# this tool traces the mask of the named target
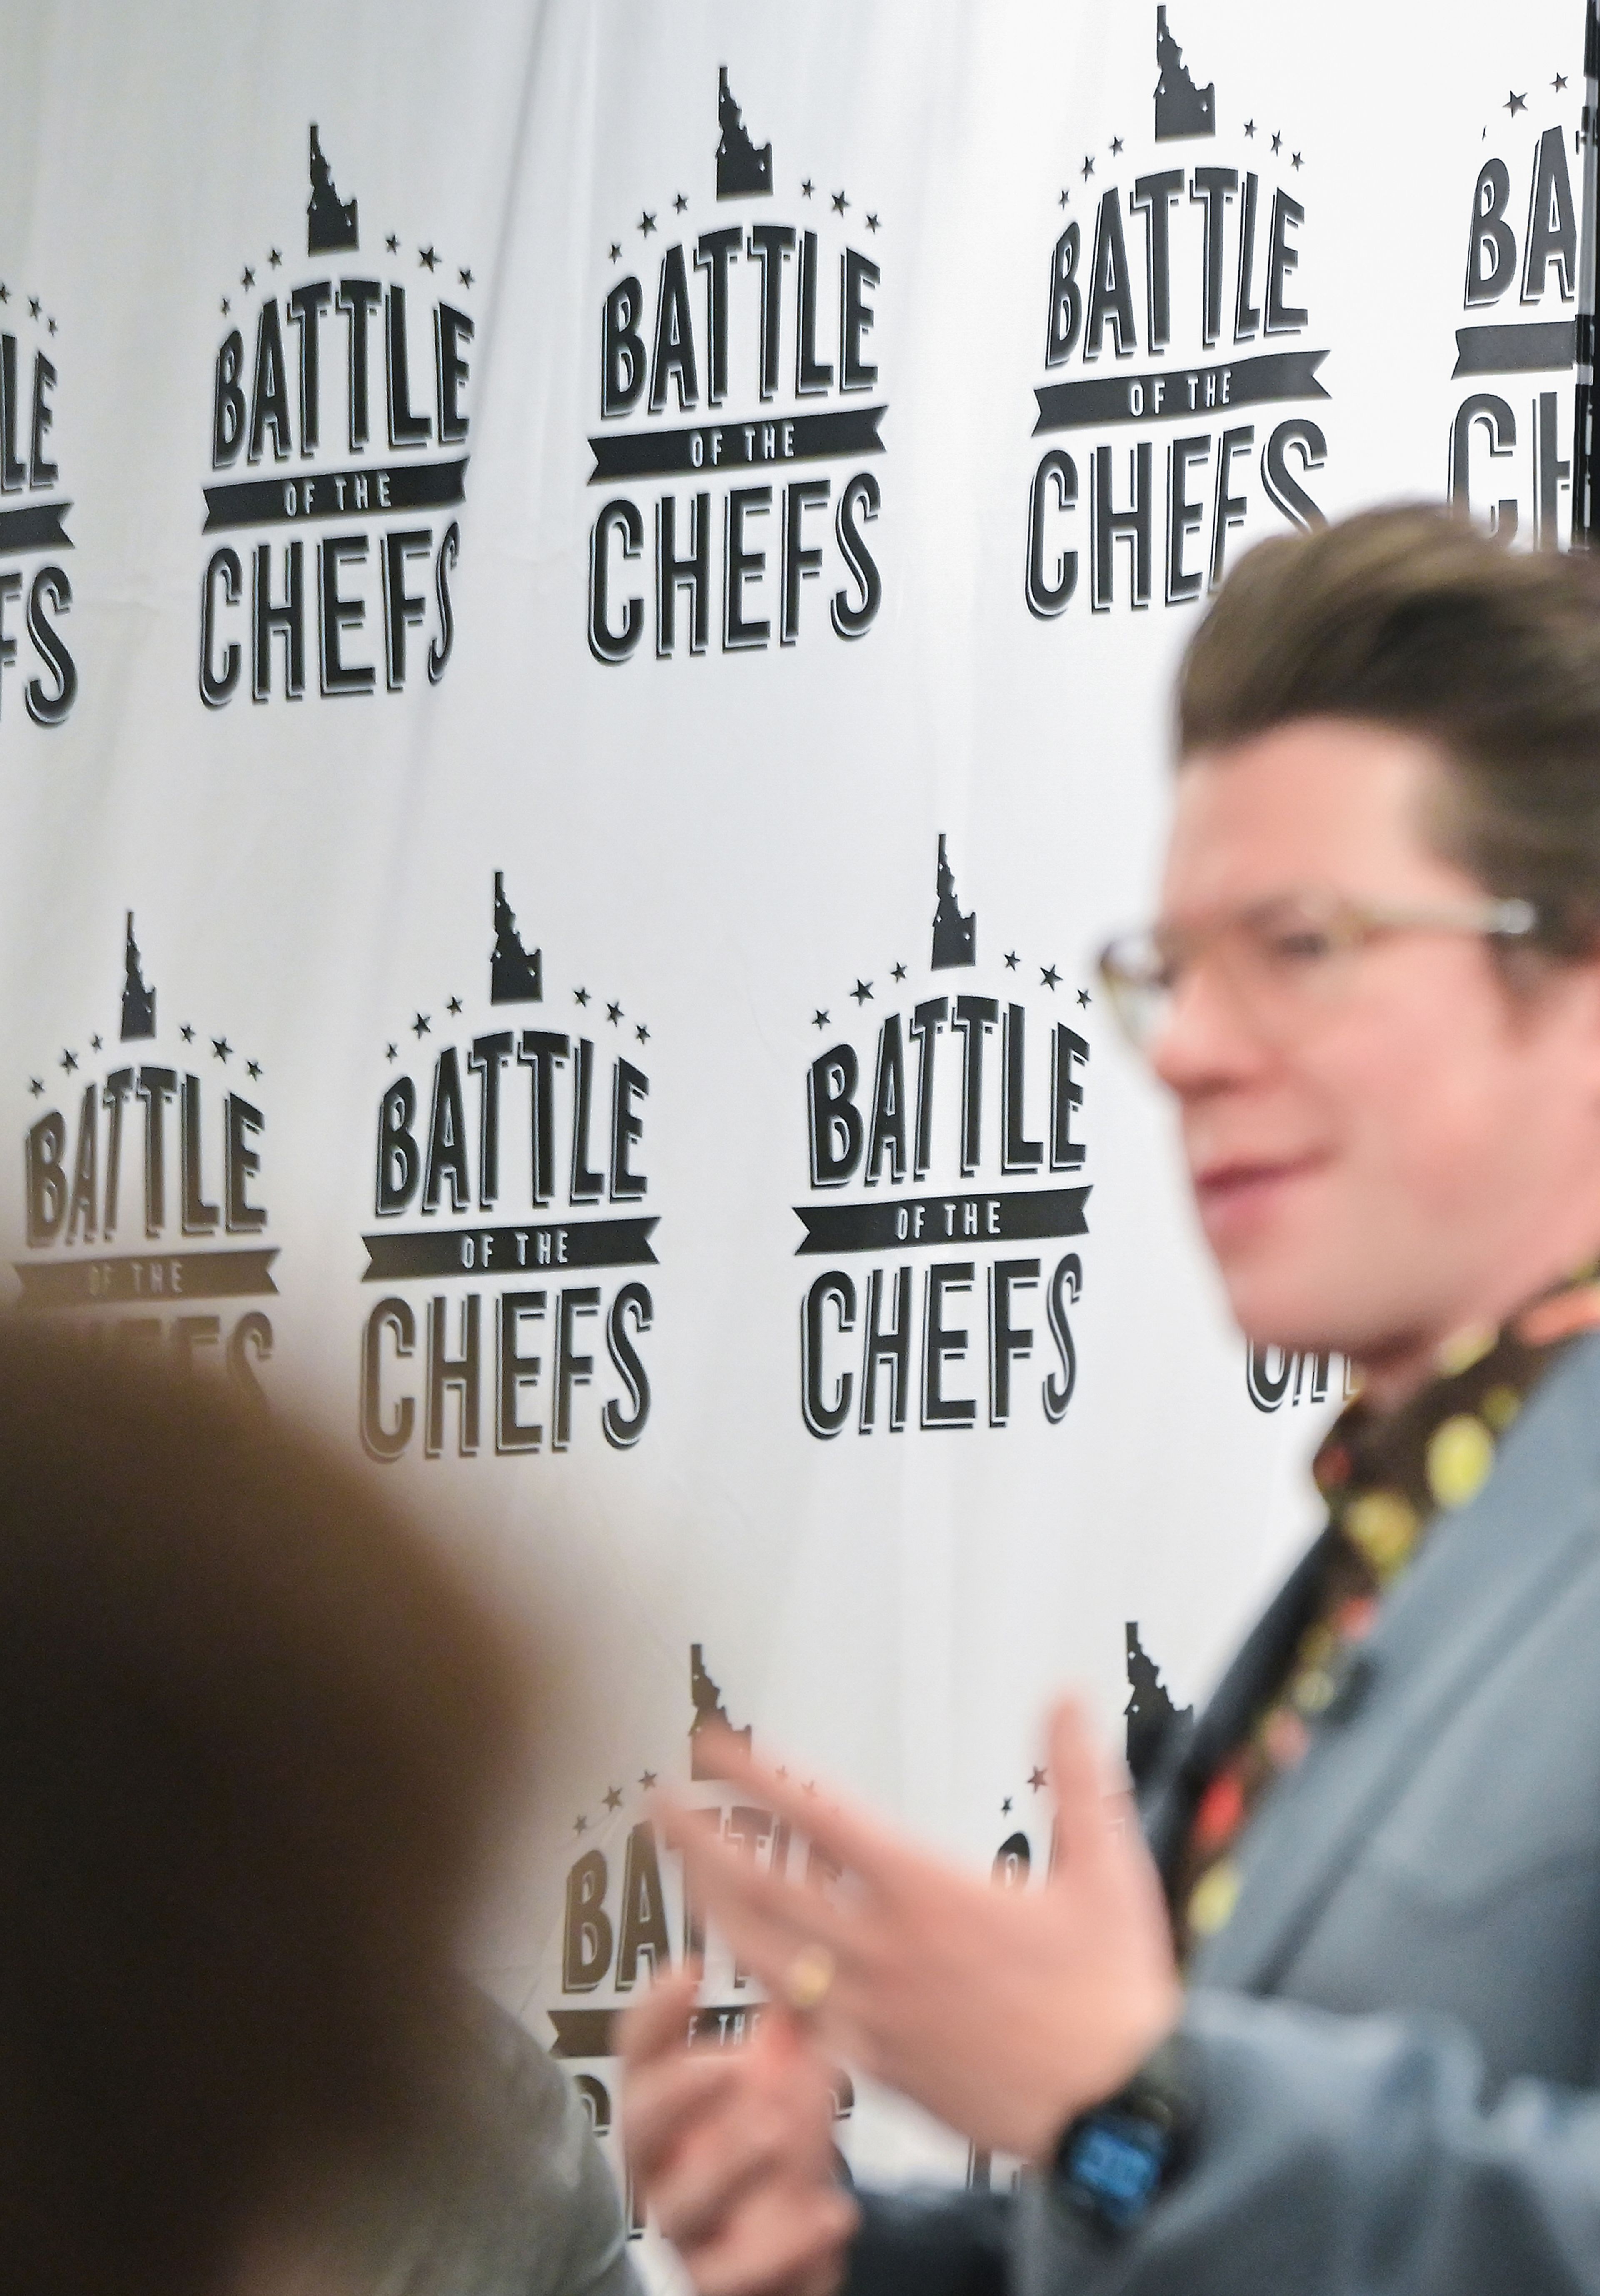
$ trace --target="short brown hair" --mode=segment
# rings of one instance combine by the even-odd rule
[[[454,1568],[332,1453],[229,1399],[220,1382],[179,1379],[121,1351],[0,1319],[0,2242],[7,2282],[38,2296],[197,2296],[224,2284],[242,2240],[273,2226],[285,2201],[420,2128],[424,2097],[445,2073],[456,2017],[451,1955],[477,1901],[489,1836],[521,1760],[522,1660]]]
[[[1388,725],[1432,738],[1447,758],[1450,795],[1434,830],[1441,847],[1497,895],[1530,899],[1539,914],[1538,943],[1555,954],[1587,953],[1600,937],[1600,577],[1587,554],[1515,551],[1480,532],[1465,515],[1434,506],[1408,505],[1364,512],[1308,534],[1264,541],[1241,558],[1190,644],[1180,673],[1177,704],[1179,758],[1231,745],[1292,721],[1328,716]]]

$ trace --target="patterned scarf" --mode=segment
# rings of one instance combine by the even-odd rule
[[[1316,1456],[1312,1470],[1333,1527],[1312,1609],[1284,1676],[1244,1736],[1216,1769],[1201,1798],[1172,1893],[1180,1958],[1227,1925],[1238,1895],[1241,1876],[1233,1852],[1273,1782],[1301,1761],[1318,1718],[1333,1699],[1349,1652],[1372,1631],[1383,1598],[1415,1559],[1437,1518],[1477,1496],[1492,1471],[1498,1442],[1550,1365],[1578,1334],[1600,1326],[1600,1262],[1591,1262],[1525,1308],[1499,1330],[1465,1332],[1441,1349],[1434,1378],[1394,1412],[1382,1416],[1358,1395],[1335,1423]]]

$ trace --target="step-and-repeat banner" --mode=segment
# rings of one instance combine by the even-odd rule
[[[677,1882],[641,1812],[653,1778],[690,1776],[695,1727],[718,1715],[1016,1882],[1048,1851],[1037,1721],[1053,1685],[1085,1685],[1112,1738],[1197,1696],[1310,1518],[1302,1466],[1344,1368],[1243,1349],[1199,1250],[1164,1107],[1109,1026],[1093,952],[1152,906],[1168,792],[1170,674],[1212,591],[1249,544],[1394,496],[1453,496],[1521,546],[1559,546],[1569,515],[1582,46],[1577,3],[1290,11],[1251,0],[817,0],[787,8],[549,0],[445,12],[408,0],[250,11],[10,2],[0,117],[0,1107],[10,1133],[2,1259],[23,1314],[70,1319],[323,1422],[383,1481],[560,1625],[567,1664],[512,1906],[484,1953],[494,1980],[613,2130],[615,2014],[688,1940]],[[873,2099],[841,2094],[841,2141],[876,2170],[965,2157]],[[744,2030],[751,1997],[711,1940],[706,2033]],[[729,1806],[718,1821],[756,1857],[805,1858],[762,1811]]]

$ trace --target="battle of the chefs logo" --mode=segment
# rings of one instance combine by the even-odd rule
[[[800,1313],[800,1398],[804,1423],[816,1437],[1010,1426],[1025,1415],[1061,1423],[1076,1382],[1076,1352],[1069,1313],[1084,1283],[1076,1239],[1087,1234],[1083,1111],[1090,993],[1063,974],[1051,952],[1002,946],[959,901],[954,861],[941,835],[933,872],[931,939],[920,949],[923,922],[894,961],[852,972],[809,1017],[819,1041],[804,1078],[808,1197],[793,1207],[805,1232],[795,1249],[804,1272]]]
[[[636,211],[619,209],[598,260],[605,285],[595,304],[599,391],[590,485],[603,491],[589,531],[588,643],[597,661],[618,666],[652,646],[656,658],[752,651],[866,636],[878,615],[882,401],[875,306],[882,219],[863,186],[816,178],[772,138],[757,143],[724,66],[701,127],[689,127],[680,177],[644,188]],[[775,105],[780,90],[739,79],[739,94]]]
[[[103,1332],[109,1345],[164,1349],[188,1368],[217,1367],[253,1397],[261,1393],[258,1374],[275,1349],[270,1313],[258,1303],[275,1295],[265,1160],[264,1068],[243,1037],[217,1026],[200,998],[182,1006],[159,980],[131,912],[124,918],[119,984],[108,931],[103,1001],[20,1083],[22,1096],[25,1258],[14,1264],[23,1312],[65,1314]]]
[[[455,642],[451,578],[458,562],[468,456],[472,252],[400,228],[407,201],[392,181],[353,194],[314,123],[308,135],[309,199],[299,210],[288,176],[264,217],[261,244],[246,249],[219,301],[203,529],[207,550],[200,591],[199,685],[205,705],[220,709],[247,692],[254,701],[404,693],[442,677]]]
[[[363,1319],[359,1410],[362,1439],[373,1457],[551,1454],[634,1447],[645,1431],[652,1399],[645,1355],[656,1309],[645,1270],[655,1265],[647,1137],[651,1025],[593,972],[573,979],[519,922],[505,871],[484,887],[485,939],[455,985],[404,1015],[381,1050],[373,1155],[373,1228],[365,1235],[365,1283],[382,1292]]]
[[[74,546],[63,523],[73,504],[65,497],[55,427],[56,398],[62,350],[57,316],[14,275],[0,279],[0,726],[25,718],[45,728],[63,724],[78,693],[78,673],[62,625],[73,603],[72,586],[61,557]]]
[[[1184,0],[1154,9],[1153,104],[1147,78],[1127,88],[1123,119],[1098,115],[1063,173],[1050,248],[1041,250],[1042,366],[1033,435],[1044,442],[1031,479],[1026,520],[1025,596],[1033,616],[1050,620],[1085,601],[1095,613],[1192,603],[1217,587],[1244,535],[1309,528],[1323,519],[1308,482],[1325,463],[1328,445],[1315,407],[1329,396],[1318,372],[1328,353],[1314,342],[1308,276],[1301,269],[1309,183],[1317,156],[1291,120],[1252,115],[1178,43]]]
[[[1448,487],[1451,498],[1506,539],[1560,547],[1570,532],[1575,331],[1580,234],[1575,190],[1581,187],[1580,78],[1549,60],[1495,98],[1489,118],[1474,126],[1476,148],[1460,171],[1465,248],[1448,433]]]
[[[759,1985],[712,1930],[708,1934],[684,1895],[680,1862],[660,1841],[646,1806],[659,1770],[646,1763],[595,1781],[590,1800],[571,1816],[562,1916],[545,1949],[528,1999],[517,2005],[523,2020],[564,2066],[593,2127],[625,2178],[617,2136],[619,2030],[622,2014],[650,1984],[692,1956],[703,1965],[703,2000],[693,2012],[692,2038],[703,2046],[734,2046],[755,2030],[766,2002]],[[734,1728],[723,1691],[698,1643],[690,1645],[686,1675],[687,1755],[676,1721],[650,1759],[681,1793],[685,1774],[701,1806],[701,1821],[767,1870],[821,1887],[840,1877],[831,1858],[771,1812],[705,1777],[697,1741],[706,1727]],[[846,2120],[854,2107],[853,2087],[841,2070],[834,2074],[835,2119]],[[644,2233],[644,2218],[628,2194],[629,2237]],[[748,1750],[753,1734],[748,1724],[734,1732]]]

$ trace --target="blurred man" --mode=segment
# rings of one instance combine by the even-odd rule
[[[675,1834],[707,1906],[778,2004],[743,2059],[684,2052],[685,1976],[634,2014],[628,2122],[636,2171],[702,2292],[1082,2292],[1092,2296],[1250,2296],[1301,2289],[1437,2296],[1600,2289],[1600,593],[1584,560],[1513,554],[1440,512],[1379,512],[1249,554],[1195,636],[1179,684],[1177,801],[1157,924],[1108,948],[1102,973],[1129,1034],[1176,1098],[1197,1210],[1242,1329],[1256,1341],[1350,1356],[1363,1384],[1315,1463],[1330,1517],[1185,1741],[1164,1749],[1137,1829],[1120,1825],[1077,1711],[1058,1710],[1050,1744],[1061,1855],[1046,1887],[996,1893],[849,1810],[827,1815],[729,1746],[721,1767],[854,1872],[854,1888],[827,1898],[756,1869],[681,1820]],[[818,2069],[833,2050],[894,2084],[974,2141],[1033,2162],[1022,2194],[850,2203],[819,2148]]]

